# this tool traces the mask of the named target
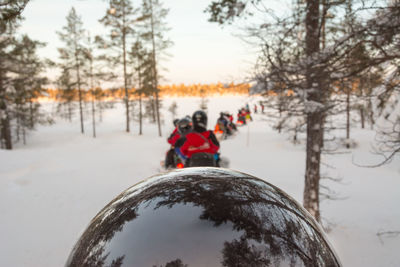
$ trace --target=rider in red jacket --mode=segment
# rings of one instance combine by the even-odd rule
[[[177,120],[177,122],[173,121],[176,127],[175,129],[168,139],[168,143],[171,144],[171,149],[167,151],[166,155],[165,164],[165,169],[172,168],[170,167],[175,168],[176,163],[175,158],[175,144],[177,140],[183,136],[192,129],[192,125],[190,119],[186,118],[184,118],[180,120]]]
[[[220,146],[218,141],[216,137],[212,131],[206,129],[207,125],[207,114],[203,111],[199,110],[194,113],[192,117],[193,130],[178,140],[175,144],[175,150],[177,154],[186,160],[187,159],[191,158],[193,154],[200,153],[207,153],[215,155],[218,151]]]
[[[169,137],[168,136],[167,142],[172,145],[173,147],[175,143],[180,137],[178,129],[178,125],[179,119],[175,119],[173,122],[173,123],[175,127],[175,128]]]

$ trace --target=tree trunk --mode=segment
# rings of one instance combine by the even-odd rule
[[[370,126],[371,130],[373,130],[375,122],[374,117],[373,107],[371,99],[371,97],[368,97],[368,118],[370,122]]]
[[[68,102],[67,104],[68,116],[69,122],[72,122],[72,111],[71,102]]]
[[[365,119],[364,108],[362,105],[362,108],[361,106],[359,110],[360,112],[361,128],[364,129],[365,127]]]
[[[30,97],[29,102],[29,108],[30,112],[29,123],[29,128],[32,129],[34,128],[34,121],[33,106],[32,100]]]
[[[95,116],[95,104],[94,99],[95,97],[92,89],[92,94],[91,98],[92,98],[91,102],[92,112],[92,123],[93,133],[93,137],[96,138],[96,133]]]
[[[76,52],[75,55],[76,62],[77,78],[78,91],[79,99],[80,118],[81,130],[82,135],[84,132],[83,115],[82,98],[81,84],[80,77],[80,69],[78,56],[78,52]]]
[[[159,137],[162,137],[161,127],[160,118],[159,107],[159,103],[158,88],[155,94],[156,96],[156,113],[158,129]]]
[[[11,133],[10,120],[7,109],[7,106],[5,94],[6,94],[5,89],[3,86],[3,76],[1,71],[0,73],[0,135],[2,146],[4,145],[7,150],[11,150],[12,148],[12,137]]]
[[[320,221],[319,196],[320,168],[321,150],[323,135],[323,131],[324,113],[319,110],[311,112],[306,115],[307,129],[306,159],[305,184],[303,198],[303,206],[314,216],[317,221]],[[307,0],[306,13],[306,41],[306,56],[311,59],[313,54],[319,52],[319,47],[320,43],[319,36],[319,0]],[[307,88],[316,90],[314,83],[319,86],[318,91],[309,93],[307,100],[319,103],[323,103],[323,96],[322,92],[324,84],[321,75],[321,70],[317,70],[311,61],[306,70],[306,78]]]
[[[90,88],[91,94],[91,99],[92,117],[92,121],[93,137],[96,138],[96,134],[95,119],[95,94],[93,84],[93,61],[91,58],[90,63],[90,84],[91,90]]]
[[[321,43],[321,48],[324,49],[326,48],[326,23],[327,17],[328,5],[327,0],[322,0],[322,6],[321,25],[321,39],[320,37]],[[324,146],[324,130],[322,127],[322,135],[321,148],[325,147]],[[323,123],[325,123],[327,115],[325,114],[323,118]]]
[[[127,71],[126,52],[126,31],[125,26],[126,28],[125,21],[125,3],[126,2],[122,1],[123,7],[123,23],[122,28],[123,26],[122,35],[123,55],[123,61],[124,81],[125,100],[126,110],[126,132],[130,133],[130,127],[129,108],[129,95],[127,83]]]
[[[23,141],[23,144],[26,145],[26,131],[24,126],[22,126]]]
[[[314,216],[317,221],[320,221],[319,194],[320,170],[321,150],[323,134],[323,130],[321,126],[323,122],[323,115],[317,112],[307,115],[307,135],[306,158],[306,172],[305,176],[304,199],[304,207]]]
[[[1,136],[3,140],[2,140],[7,150],[12,150],[12,139],[10,123],[9,117],[6,111],[3,110],[4,113],[6,113],[2,115],[5,117],[1,119]]]
[[[159,105],[158,84],[158,79],[157,75],[158,75],[157,71],[156,52],[155,44],[154,27],[153,9],[153,5],[152,0],[150,0],[151,20],[151,30],[152,44],[152,48],[153,54],[152,52],[153,60],[153,73],[154,77],[153,84],[155,92],[156,112],[157,122],[159,135],[160,137],[162,136],[160,120]]]
[[[346,139],[350,139],[350,90],[352,89],[348,88],[345,88],[346,92]],[[350,148],[350,146],[348,142],[346,145],[346,148]]]
[[[151,96],[150,101],[151,106],[152,110],[152,121],[155,122],[156,122],[156,110],[154,96]]]
[[[327,8],[327,0],[322,0],[322,10],[321,27],[321,45],[322,49],[325,49],[326,45],[326,30]]]
[[[142,135],[142,95],[143,94],[139,93],[139,135]]]
[[[142,90],[141,69],[141,65],[142,63],[139,56],[138,59],[138,81],[139,99],[139,135],[142,135],[142,93],[141,88]]]
[[[20,140],[20,130],[21,126],[20,109],[19,105],[17,103],[16,110],[16,127],[15,131],[16,137],[16,142],[19,142]]]

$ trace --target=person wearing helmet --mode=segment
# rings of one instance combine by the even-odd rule
[[[228,120],[226,114],[222,112],[220,112],[220,116],[217,121],[222,127],[223,128],[225,129],[228,125]]]
[[[237,115],[237,122],[239,125],[243,125],[246,124],[246,120],[242,112],[242,109],[239,109]]]
[[[234,118],[233,115],[228,112],[226,114],[228,118],[228,125],[231,129],[233,131],[237,131],[237,128],[234,122],[233,123]]]
[[[221,112],[220,115],[220,116],[217,121],[217,123],[219,127],[219,129],[221,129],[223,133],[222,136],[223,139],[225,139],[229,136],[233,134],[232,131],[233,130],[230,122],[230,118],[228,113]]]
[[[178,140],[192,129],[192,125],[190,120],[186,117],[180,120],[178,120],[175,124],[175,120],[174,123],[176,127],[174,131],[170,136],[168,139],[168,143],[172,145],[171,146],[170,150],[166,153],[165,168],[167,169],[171,168],[175,168],[176,164],[175,155],[175,144]]]
[[[193,166],[217,166],[218,155],[217,153],[220,146],[218,141],[212,130],[207,130],[207,116],[205,112],[201,110],[194,112],[192,118],[193,130],[182,137],[176,142],[175,146],[175,150],[178,155],[186,161],[185,165],[190,167]],[[195,158],[199,158],[198,161],[193,158],[195,154]],[[194,162],[197,161],[201,165],[198,165]]]
[[[178,124],[178,132],[180,136],[184,136],[192,130],[192,124],[191,120],[186,117],[185,117],[179,121]]]
[[[174,166],[174,160],[175,154],[174,147],[175,143],[180,137],[178,130],[178,122],[181,120],[177,119],[174,119],[173,122],[174,127],[175,127],[173,131],[167,139],[167,141],[171,146],[171,148],[167,151],[165,161],[164,166],[166,169],[173,168]]]

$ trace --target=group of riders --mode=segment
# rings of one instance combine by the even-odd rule
[[[192,117],[188,116],[181,119],[176,119],[173,121],[175,128],[167,140],[171,146],[166,155],[164,165],[165,169],[176,168],[205,166],[220,167],[220,156],[219,152],[220,146],[219,139],[225,139],[229,136],[233,135],[237,128],[232,114],[225,112],[221,112],[216,124],[214,131],[207,129],[208,116],[203,110],[199,110],[193,113]],[[249,109],[243,108],[238,111],[238,125],[246,124],[246,120],[252,119],[251,118]]]
[[[220,140],[221,139],[226,139],[230,136],[234,134],[234,132],[238,130],[237,129],[236,125],[233,120],[233,115],[227,112],[221,112],[219,117],[215,126],[214,132]]]
[[[213,131],[207,129],[208,116],[203,110],[199,110],[194,112],[191,118],[187,116],[179,120],[174,120],[175,129],[168,139],[168,143],[171,145],[171,149],[167,153],[165,163],[165,168],[177,168],[201,166],[210,166],[219,167],[219,152],[220,144]]]
[[[216,124],[214,132],[220,139],[226,139],[237,131],[237,125],[241,126],[242,125],[246,125],[248,121],[252,121],[251,112],[247,104],[246,107],[244,107],[238,110],[236,123],[235,124],[233,115],[228,112],[221,112]]]
[[[240,125],[246,125],[248,120],[252,121],[252,119],[250,109],[248,105],[245,106],[247,107],[244,107],[238,110],[237,119],[237,123]]]

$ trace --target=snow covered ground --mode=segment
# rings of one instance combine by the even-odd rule
[[[164,112],[163,138],[158,137],[156,125],[144,124],[144,135],[139,137],[137,123],[133,123],[131,135],[124,132],[124,110],[121,106],[105,112],[103,121],[97,128],[98,137],[94,140],[91,136],[90,119],[87,119],[85,136],[80,134],[78,123],[70,123],[60,120],[54,126],[42,126],[29,137],[27,146],[19,145],[12,151],[0,150],[0,266],[63,266],[73,246],[92,217],[119,193],[139,181],[160,171],[160,161],[168,147],[165,138],[172,129],[171,115],[167,110],[173,101],[178,102],[178,116],[190,114],[200,106],[200,98],[164,99]],[[323,172],[328,176],[342,179],[341,183],[323,181],[344,199],[335,201],[323,201],[321,205],[322,215],[329,223],[331,230],[328,234],[342,261],[344,266],[400,266],[400,235],[388,234],[376,235],[381,232],[400,231],[400,157],[395,158],[390,164],[377,168],[361,168],[351,163],[369,164],[378,162],[380,158],[370,153],[370,144],[375,134],[369,130],[353,129],[352,135],[359,145],[348,153],[325,156],[324,163],[333,167],[324,167]],[[304,182],[304,144],[294,145],[287,140],[288,136],[274,132],[259,113],[249,126],[240,128],[238,135],[221,143],[221,153],[230,159],[231,168],[257,176],[281,188],[301,202]],[[214,124],[221,110],[235,112],[247,102],[251,103],[256,100],[242,96],[210,97],[208,105],[209,125]]]

